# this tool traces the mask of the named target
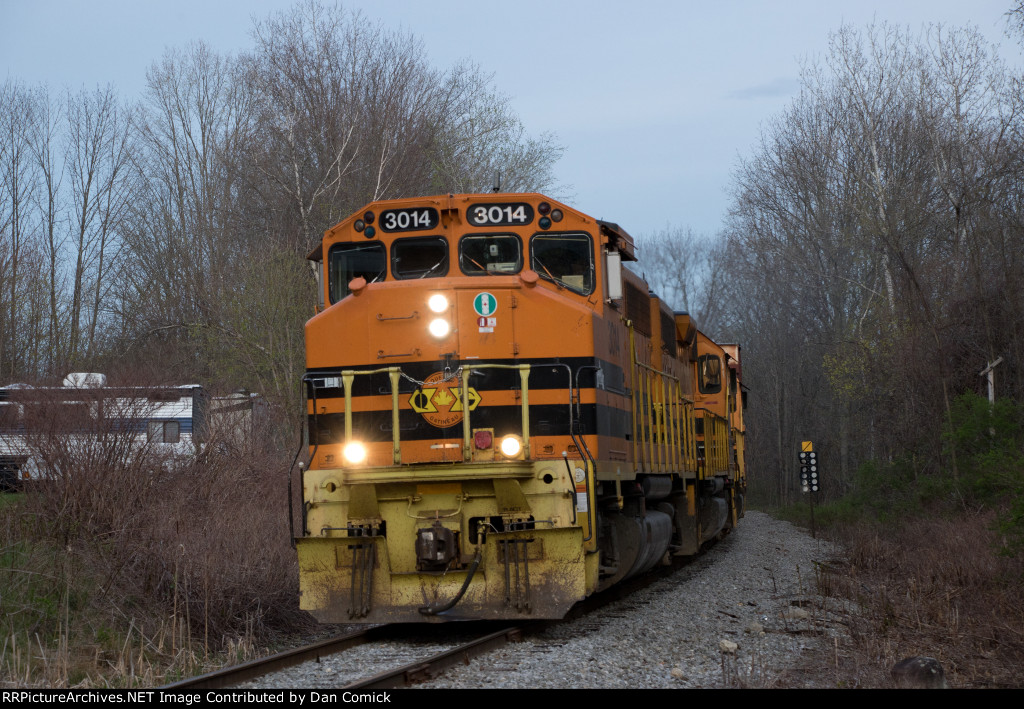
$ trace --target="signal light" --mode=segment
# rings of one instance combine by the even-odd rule
[[[819,481],[817,467],[816,453],[812,451],[799,452],[800,468],[800,476],[801,488],[803,492],[817,492],[819,489]]]
[[[359,219],[355,221],[353,226],[355,230],[360,233],[366,228],[366,224],[363,220]]]
[[[551,207],[549,203],[545,202],[541,202],[538,206],[538,212],[543,216],[548,215],[551,211]]]
[[[371,224],[374,222],[375,216],[372,211],[367,211],[363,216],[363,218],[367,224]]]
[[[563,219],[563,214],[561,210],[555,208],[550,215],[551,219],[555,222],[559,222]]]
[[[371,226],[366,226],[364,233],[365,238],[373,238],[375,235],[375,228]]]
[[[546,230],[551,227],[551,219],[547,217],[542,217],[538,223],[539,227]]]

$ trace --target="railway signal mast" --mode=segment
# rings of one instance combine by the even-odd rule
[[[803,493],[812,493],[810,499],[812,534],[813,538],[815,535],[815,526],[813,505],[815,494],[819,489],[819,474],[816,454],[813,450],[813,442],[804,440],[801,445],[801,450],[799,454],[801,489]]]
[[[799,455],[800,463],[800,470],[801,488],[803,493],[813,492],[817,492],[819,488],[818,468],[816,454],[812,449],[812,444],[809,440],[802,443],[802,449]]]

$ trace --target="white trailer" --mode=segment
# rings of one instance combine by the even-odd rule
[[[161,460],[173,462],[192,458],[202,450],[206,427],[207,396],[202,386],[195,384],[149,387],[108,387],[104,374],[90,373],[71,373],[60,387],[36,387],[20,384],[0,387],[0,486],[9,489],[24,481],[46,477],[43,450],[57,445],[72,449],[99,444],[114,437],[127,442],[132,454],[149,454]]]

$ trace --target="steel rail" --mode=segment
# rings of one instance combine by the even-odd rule
[[[344,689],[371,688],[398,688],[435,678],[451,667],[469,663],[471,659],[513,642],[518,642],[526,635],[581,616],[621,600],[692,563],[699,556],[675,557],[669,565],[658,567],[643,575],[629,579],[577,603],[562,620],[536,620],[507,626],[427,658],[347,684]],[[312,660],[316,660],[366,643],[400,638],[409,633],[411,627],[421,630],[426,626],[400,623],[367,627],[296,649],[286,651],[163,686],[163,690],[202,689],[218,689],[236,686],[241,683]],[[493,621],[467,621],[451,625],[467,627],[471,623],[493,623]]]
[[[521,640],[525,628],[521,626],[510,626],[437,654],[425,660],[415,662],[345,685],[344,689],[383,688],[398,688],[432,679],[451,667],[469,663],[472,658],[486,653],[512,642]]]
[[[392,637],[395,633],[395,626],[374,626],[363,628],[292,650],[287,650],[265,658],[259,658],[237,665],[224,668],[166,685],[160,688],[167,690],[196,689],[218,689],[235,686],[240,683],[283,669],[339,652],[365,643]]]

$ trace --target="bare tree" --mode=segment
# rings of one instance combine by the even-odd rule
[[[96,339],[102,308],[106,307],[111,287],[121,260],[120,234],[132,195],[132,185],[129,162],[132,151],[132,128],[127,109],[120,106],[112,87],[67,97],[67,166],[69,183],[70,241],[73,249],[69,321],[68,359],[71,366],[96,356]]]
[[[423,185],[428,192],[487,192],[493,187],[497,175],[502,190],[510,192],[549,191],[559,189],[553,174],[553,165],[562,156],[563,150],[552,133],[544,133],[537,137],[530,136],[511,106],[509,99],[492,88],[493,77],[483,73],[478,66],[464,64],[456,67],[448,74],[434,102],[441,119],[435,121],[438,129],[428,157],[433,167],[430,185]]]
[[[352,138],[361,117],[352,110],[352,96],[367,78],[366,66],[374,59],[380,31],[365,26],[358,15],[348,15],[339,10],[329,11],[311,2],[255,25],[254,90],[260,94],[261,130],[267,139],[265,155],[258,166],[262,173],[285,196],[289,207],[297,215],[302,237],[301,245],[306,245],[337,216],[335,203],[342,188],[342,178],[349,173],[358,151],[357,141]]]
[[[704,332],[713,332],[717,326],[723,287],[720,270],[724,260],[718,252],[721,247],[710,236],[694,233],[691,228],[667,227],[652,235],[640,235],[637,240],[641,256],[638,263],[644,277],[661,299],[675,309],[685,310],[691,314]]]
[[[771,328],[782,326],[799,349],[783,344],[745,371],[750,387],[761,385],[776,398],[768,426],[786,422],[773,445],[790,446],[801,429],[827,441],[841,482],[867,457],[909,457],[915,471],[926,472],[942,464],[956,472],[955,458],[938,460],[940,420],[948,420],[952,395],[973,384],[985,358],[1012,348],[1023,311],[1018,305],[1019,250],[1009,246],[1021,233],[1016,203],[1021,173],[1020,99],[1007,72],[975,31],[934,29],[922,38],[892,27],[876,26],[860,31],[846,26],[836,33],[824,63],[805,67],[802,92],[789,109],[766,128],[760,149],[737,170],[728,259],[731,281],[742,298],[728,307],[727,326],[743,328],[743,342],[772,342]],[[756,300],[759,309],[767,296],[774,308],[793,312],[796,318],[746,317],[742,311]],[[816,385],[796,398],[790,393],[811,381]],[[799,361],[799,381],[786,374]]]
[[[309,2],[255,24],[253,51],[239,57],[223,56],[201,42],[168,51],[149,69],[144,100],[129,112],[110,89],[51,95],[9,82],[3,85],[0,145],[0,378],[23,373],[52,374],[71,367],[131,366],[132,370],[262,390],[297,412],[295,384],[303,367],[301,328],[315,295],[304,256],[323,231],[368,200],[487,187],[499,171],[506,189],[536,189],[552,184],[551,166],[561,152],[551,137],[531,138],[489,76],[470,64],[435,70],[416,37],[372,24],[358,14]]]
[[[1008,31],[1008,34],[1017,34],[1021,40],[1024,41],[1024,0],[1015,0],[1014,4],[1006,14]]]
[[[552,137],[529,138],[506,98],[492,88],[492,78],[471,65],[461,64],[444,73],[430,67],[420,40],[370,23],[361,15],[308,2],[256,24],[252,80],[260,99],[264,154],[258,166],[263,176],[282,196],[287,209],[295,215],[306,246],[326,228],[367,201],[419,194],[489,189],[499,172],[506,190],[538,190],[553,185],[551,167],[562,153]]]
[[[55,100],[47,94],[42,98],[40,119],[36,124],[32,143],[35,159],[41,173],[41,189],[38,194],[36,209],[39,216],[42,234],[41,245],[46,264],[45,271],[48,291],[47,328],[45,340],[47,356],[45,370],[51,373],[69,361],[67,336],[65,299],[66,275],[64,267],[64,252],[69,230],[63,190],[67,158],[62,142],[64,120],[64,102]]]
[[[239,176],[235,166],[248,145],[251,126],[250,100],[237,79],[237,65],[200,42],[183,51],[171,50],[148,73],[147,99],[139,119],[141,145],[135,154],[134,175],[140,186],[140,198],[134,203],[125,239],[133,255],[133,265],[121,285],[123,318],[130,313],[140,322],[142,333],[161,328],[187,329],[215,324],[224,293],[232,287],[230,269],[239,255],[235,249],[245,238],[235,223]]]
[[[0,378],[14,377],[22,373],[26,351],[24,307],[26,295],[34,273],[25,262],[34,249],[32,238],[33,203],[38,189],[39,175],[32,153],[32,135],[39,116],[39,93],[7,79],[0,87]]]

